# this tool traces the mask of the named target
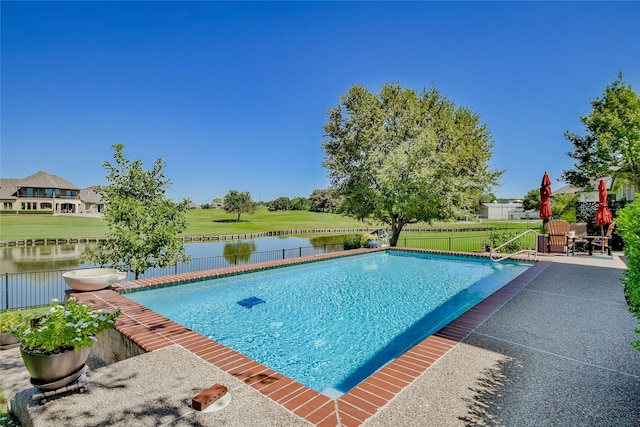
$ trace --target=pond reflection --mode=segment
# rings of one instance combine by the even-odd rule
[[[76,268],[82,266],[81,257],[84,252],[97,246],[95,242],[93,243],[74,243],[54,244],[32,245],[12,247],[3,247],[0,253],[0,271],[3,273],[13,273]]]
[[[321,250],[328,251],[340,250],[339,246],[349,235],[321,235],[310,237],[292,237],[286,236],[266,237],[248,240],[185,243],[185,252],[193,259],[223,256],[230,265],[252,262],[252,255],[259,252],[286,250],[289,258],[289,252],[304,255],[313,254]],[[88,250],[97,248],[97,242],[84,243],[47,244],[5,247],[0,248],[0,273],[16,273],[83,268],[96,266],[81,260],[82,254]],[[295,251],[295,249],[312,247],[311,246],[323,247],[317,251],[309,249]]]
[[[223,250],[223,255],[228,263],[232,265],[242,264],[243,263],[245,264],[249,262],[252,254],[256,251],[257,246],[255,241],[238,241],[240,242],[226,243]]]

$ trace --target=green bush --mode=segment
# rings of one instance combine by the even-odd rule
[[[495,248],[501,245],[520,234],[519,231],[510,232],[492,231],[490,235],[488,240],[488,244],[491,248]],[[514,253],[523,250],[527,249],[526,243],[523,239],[519,239],[512,242],[505,246],[500,248],[500,252],[505,253]]]
[[[23,314],[19,311],[6,311],[1,313],[0,314],[0,333],[5,333],[10,331],[21,323],[23,318]]]
[[[621,280],[624,286],[625,296],[629,305],[629,310],[636,318],[640,319],[640,194],[638,194],[635,201],[619,211],[616,220],[619,233],[624,241],[624,253],[627,260],[627,267]],[[640,339],[631,343],[636,350],[640,351]],[[636,333],[640,333],[640,323],[636,329]]]
[[[359,236],[355,236],[357,237],[351,237],[347,239],[343,242],[343,246],[344,250],[357,249],[363,247],[363,245]]]

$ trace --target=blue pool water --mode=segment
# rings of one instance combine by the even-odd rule
[[[237,351],[317,391],[332,394],[346,392],[384,365],[444,326],[527,269],[531,264],[511,263],[494,264],[482,259],[393,251],[386,251],[257,272],[132,293],[129,298],[181,324]]]

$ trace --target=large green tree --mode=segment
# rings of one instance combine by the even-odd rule
[[[102,166],[108,171],[107,180],[110,185],[98,187],[107,206],[104,217],[108,224],[107,240],[101,241],[96,250],[87,252],[86,259],[103,266],[107,265],[125,271],[133,271],[136,279],[149,268],[170,266],[190,259],[186,256],[184,246],[178,236],[186,227],[186,210],[190,200],[186,199],[179,203],[175,203],[166,197],[166,191],[171,181],[165,178],[163,170],[166,164],[163,159],[157,159],[150,171],[144,170],[140,160],[131,161],[125,158],[123,144],[113,144],[115,165],[107,161]]]
[[[336,195],[334,191],[330,189],[315,189],[309,197],[310,205],[309,210],[313,212],[335,212],[338,207],[338,201]]]
[[[502,171],[491,170],[488,162],[492,154],[492,138],[486,125],[481,124],[478,115],[463,107],[458,107],[434,89],[418,92],[392,84],[386,84],[378,95],[361,86],[353,86],[339,98],[339,105],[329,109],[323,145],[325,153],[324,166],[328,169],[332,187],[341,198],[342,211],[358,219],[373,219],[389,225],[392,232],[390,244],[395,246],[404,225],[421,221],[454,219],[472,211],[476,201],[495,184]]]
[[[240,192],[236,190],[230,190],[224,197],[223,202],[225,211],[231,213],[237,213],[237,222],[240,222],[241,214],[246,213],[250,214],[255,212],[257,208],[257,203],[253,201],[249,192]]]
[[[603,95],[591,102],[592,110],[588,115],[581,115],[580,120],[586,128],[586,135],[581,136],[569,131],[565,133],[565,137],[574,145],[574,151],[567,153],[570,157],[576,160],[573,170],[567,170],[563,172],[563,180],[579,187],[589,188],[592,181],[608,176],[619,178],[633,183],[640,189],[640,98],[630,84],[626,83],[621,73],[617,79],[606,87]]]
[[[525,196],[523,200],[523,208],[525,211],[534,210],[539,210],[541,202],[540,189],[531,189]]]
[[[311,208],[311,203],[309,199],[305,198],[306,197],[296,196],[298,197],[294,197],[291,201],[291,208],[294,210],[307,211]]]

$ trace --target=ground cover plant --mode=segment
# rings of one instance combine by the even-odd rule
[[[3,392],[0,388],[0,426],[5,427],[12,427],[18,425],[10,414],[9,415],[6,409],[6,400]]]

